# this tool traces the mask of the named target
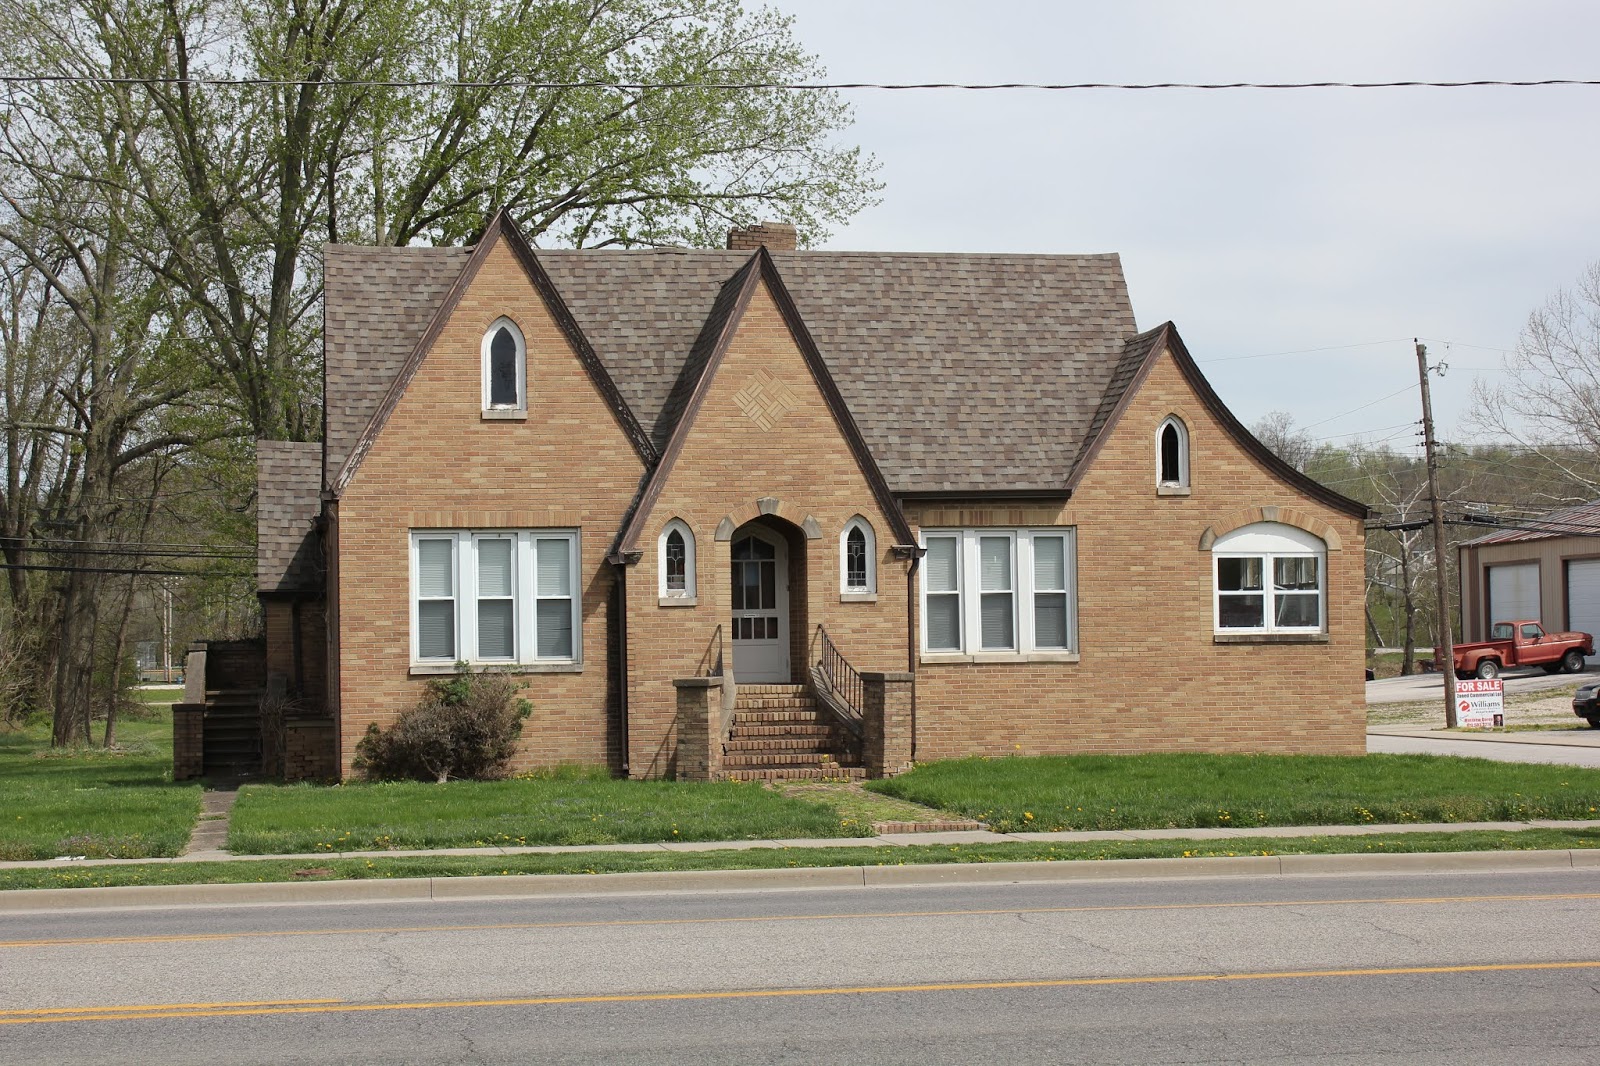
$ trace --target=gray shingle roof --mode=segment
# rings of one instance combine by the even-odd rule
[[[322,480],[330,482],[377,409],[387,389],[470,256],[472,249],[365,247],[332,245],[325,247],[324,356],[327,459]]]
[[[1119,261],[1115,255],[1068,256],[823,252],[774,252],[773,260],[876,460],[896,492],[1056,488],[1065,484],[1135,325]],[[554,250],[536,254],[629,405],[659,448],[670,435],[681,403],[668,402],[730,279],[749,261],[749,253],[699,250],[617,251]],[[470,252],[458,249],[373,249],[334,246],[327,248],[328,472],[337,471]]]
[[[320,511],[321,444],[261,440],[257,442],[258,587],[261,592],[281,592],[320,588],[321,561],[312,527]]]
[[[1465,542],[1463,546],[1477,546],[1489,544],[1518,542],[1570,536],[1600,536],[1600,499],[1554,511],[1538,518],[1516,520],[1523,528],[1498,530]]]

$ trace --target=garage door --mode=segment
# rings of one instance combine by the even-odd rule
[[[1488,583],[1489,591],[1485,631],[1495,622],[1522,619],[1541,619],[1539,584],[1539,565],[1534,563],[1488,567]]]
[[[1569,628],[1600,635],[1600,559],[1588,560],[1572,560],[1567,563],[1567,596]],[[1600,656],[1591,656],[1588,661],[1592,665],[1600,660]]]

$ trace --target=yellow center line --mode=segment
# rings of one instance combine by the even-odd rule
[[[1275,972],[1153,975],[1030,980],[953,982],[866,986],[558,996],[359,1004],[340,1001],[286,1001],[285,1005],[237,1006],[226,1004],[139,1008],[78,1008],[76,1013],[12,1012],[0,1016],[0,1026],[209,1017],[358,1013],[544,1006],[668,1002],[1008,990],[1280,980],[1593,969],[1600,968],[1600,961],[1583,961],[1306,970]],[[121,1013],[92,1013],[101,1010]]]
[[[297,999],[292,1000],[250,1001],[196,1003],[67,1007],[8,1010],[0,1010],[0,1019],[17,1016],[29,1017],[47,1015],[78,1015],[113,1012],[139,1012],[189,1010],[208,1010],[226,1008],[270,1008],[290,1006],[339,1004],[346,1002],[338,999]]]
[[[534,930],[742,924],[887,919],[899,919],[1063,914],[1353,906],[1367,905],[1400,906],[1600,900],[1600,893],[1552,893],[1542,894],[1214,902],[1210,903],[1122,904],[1027,908],[1009,908],[737,916],[706,918],[614,919],[605,920],[277,930],[100,937],[77,937],[0,941],[0,949],[175,943],[194,943],[280,937],[343,936]]]

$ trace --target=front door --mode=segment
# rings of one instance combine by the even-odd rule
[[[781,537],[765,529],[753,528],[736,534],[731,546],[732,588],[732,627],[734,672],[736,680],[743,683],[789,683],[787,545]]]

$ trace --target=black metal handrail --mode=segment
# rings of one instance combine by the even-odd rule
[[[723,628],[720,622],[716,627],[706,649],[699,666],[698,676],[714,677],[725,675],[724,660]]]
[[[858,672],[838,651],[820,623],[816,628],[816,637],[813,643],[813,683],[819,700],[832,711],[855,737],[860,738],[863,734],[864,685]]]

